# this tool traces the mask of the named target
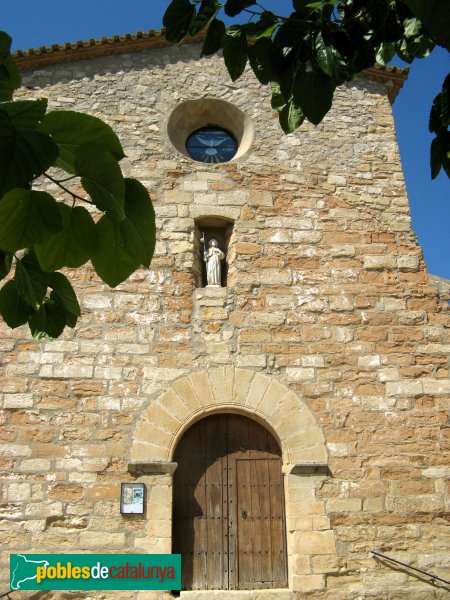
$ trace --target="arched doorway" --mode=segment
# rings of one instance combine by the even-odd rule
[[[273,435],[252,419],[236,414],[214,414],[197,422],[186,431],[176,448],[174,459],[178,466],[174,476],[173,521],[173,553],[182,553],[182,589],[251,589],[287,587],[287,566],[283,478],[281,470],[281,451]]]

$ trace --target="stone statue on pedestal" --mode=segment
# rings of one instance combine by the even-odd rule
[[[221,260],[225,259],[225,254],[219,249],[217,240],[211,239],[209,242],[209,249],[204,251],[204,259],[206,263],[207,283],[207,287],[221,287]]]

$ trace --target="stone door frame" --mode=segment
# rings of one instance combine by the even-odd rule
[[[298,395],[275,378],[259,372],[232,367],[224,367],[192,372],[173,381],[163,393],[144,410],[134,432],[129,467],[137,480],[146,483],[148,491],[146,511],[147,523],[145,536],[136,540],[136,551],[162,553],[170,553],[172,549],[172,484],[173,474],[177,466],[173,461],[175,449],[184,432],[194,423],[212,413],[236,413],[254,419],[271,432],[281,447],[285,490],[289,589],[297,592],[325,587],[324,575],[312,568],[312,557],[319,556],[336,557],[335,539],[322,503],[316,496],[316,490],[329,475],[327,450],[323,433],[311,411]]]

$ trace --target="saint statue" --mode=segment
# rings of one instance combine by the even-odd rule
[[[209,242],[209,248],[204,253],[204,259],[206,263],[207,283],[207,287],[221,287],[221,262],[225,257],[224,253],[219,249],[217,240],[211,239]]]

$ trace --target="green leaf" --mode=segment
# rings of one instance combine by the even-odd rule
[[[315,60],[320,69],[327,75],[338,80],[343,81],[348,73],[348,67],[338,50],[332,46],[326,44],[320,31],[315,38],[315,48],[316,52],[315,56]]]
[[[379,47],[376,54],[376,62],[382,66],[386,66],[392,59],[394,57],[396,52],[394,47],[391,43],[383,42]]]
[[[449,150],[444,158],[442,162],[442,166],[448,178],[450,178],[450,150]]]
[[[317,8],[324,7],[328,5],[332,5],[336,4],[336,0],[324,0],[322,1],[321,1],[309,3],[306,6],[310,8]]]
[[[64,308],[52,300],[48,300],[41,305],[39,309],[29,320],[29,326],[34,339],[40,340],[43,339],[55,339],[62,333],[66,324],[66,314]]]
[[[84,207],[76,207],[72,208],[62,203],[57,203],[62,219],[62,230],[56,234],[47,236],[43,243],[33,246],[42,269],[46,271],[55,271],[64,266],[72,268],[76,268],[84,264],[92,255],[96,247],[97,235],[95,225],[89,212]]]
[[[298,69],[298,62],[289,60],[284,62],[284,67],[276,69],[277,76],[276,79],[279,84],[281,93],[282,93],[285,99],[291,99],[293,94],[293,88],[296,76]]]
[[[12,260],[13,256],[11,253],[5,252],[2,250],[0,250],[0,279],[2,279],[7,276],[10,271],[12,264]]]
[[[7,102],[0,105],[0,109],[7,113],[13,125],[34,128],[41,122],[45,115],[47,108],[47,99],[43,98],[42,99]]]
[[[217,19],[212,19],[202,46],[201,56],[209,56],[213,54],[218,51],[221,47],[221,40],[224,35],[225,31],[225,26],[223,22]]]
[[[303,113],[309,121],[316,125],[320,122],[331,107],[334,90],[329,79],[322,72],[312,71],[299,73],[294,84],[294,100],[296,105],[300,107]]]
[[[225,6],[225,13],[229,16],[233,17],[237,15],[245,9],[253,5],[257,4],[256,0],[227,0]]]
[[[21,79],[18,69],[10,54],[10,48],[12,40],[10,36],[6,32],[0,31],[0,101],[7,101],[12,99],[13,92],[20,87]]]
[[[102,147],[97,147],[89,145],[80,147],[77,152],[75,162],[75,166],[76,174],[81,177],[81,183],[99,210],[107,213],[113,221],[119,222],[123,220],[124,216],[124,206],[125,184],[121,170],[117,161],[109,151],[105,151]]]
[[[80,308],[76,295],[70,282],[62,273],[56,272],[50,275],[49,280],[49,285],[53,291],[50,297],[63,306],[66,311],[78,317],[81,313]]]
[[[166,29],[165,36],[169,42],[179,44],[187,34],[192,22],[196,15],[195,7],[187,0],[172,0],[165,13],[163,19],[163,25]]]
[[[448,0],[401,0],[422,23],[431,36],[441,45],[450,50],[450,13]]]
[[[77,152],[81,146],[94,145],[102,147],[104,151],[109,151],[118,161],[125,156],[119,139],[110,126],[97,117],[71,111],[57,111],[49,113],[45,116],[39,129],[50,135],[59,148],[59,155],[56,165],[70,173],[75,173],[75,163]]]
[[[303,122],[305,118],[301,109],[291,100],[283,107],[279,114],[279,118],[280,124],[284,132],[287,134],[291,133],[297,129]]]
[[[35,254],[33,251],[28,251],[21,260],[21,264],[25,268],[36,298],[36,303],[39,304],[43,301],[46,295],[47,291],[49,275],[41,269]]]
[[[16,187],[27,187],[33,179],[40,175],[54,163],[58,155],[58,149],[56,145],[47,134],[27,127],[15,126],[8,115],[0,110],[0,197],[6,192]]]
[[[143,244],[143,241],[136,228],[133,222],[132,222],[126,217],[120,225],[120,231],[123,241],[123,245],[127,252],[137,260],[138,264],[142,264],[146,257],[145,248]]]
[[[432,140],[430,151],[430,161],[431,175],[432,179],[435,179],[439,173],[442,165],[442,161],[440,143],[438,136]]]
[[[441,104],[440,108],[441,116],[441,121],[444,127],[450,126],[450,72],[446,77],[443,84],[441,94]]]
[[[11,36],[7,33],[3,31],[0,31],[0,59],[5,58],[9,55],[12,42],[12,40]]]
[[[279,83],[275,82],[271,82],[272,96],[271,100],[271,104],[272,108],[280,111],[285,105],[286,107],[287,102],[284,96],[281,91]]]
[[[408,50],[412,54],[414,58],[424,58],[428,56],[432,51],[436,45],[434,40],[426,34],[425,34],[409,39],[409,46]]]
[[[286,21],[278,28],[274,37],[274,44],[282,56],[285,57],[291,50],[299,47],[304,43],[304,39],[309,36],[311,27],[308,21],[297,18],[291,18]]]
[[[247,37],[251,39],[256,40],[262,38],[270,38],[272,34],[279,24],[279,18],[270,11],[264,11],[261,15],[260,19],[255,22],[249,22],[247,30]]]
[[[247,41],[244,29],[238,25],[234,25],[226,30],[222,40],[224,61],[232,80],[235,81],[241,76],[245,68],[247,60]]]
[[[144,267],[149,267],[154,251],[156,239],[156,235],[155,214],[152,202],[146,189],[140,182],[134,179],[126,179],[125,211],[127,218],[127,222],[131,223],[135,229],[135,234],[139,241],[135,241],[136,245],[136,252],[130,249],[136,256]]]
[[[65,315],[66,325],[72,328],[73,328],[77,325],[78,316],[73,314],[66,311],[65,310]],[[50,299],[55,301],[58,305],[58,300],[55,296],[53,292],[50,295]]]
[[[404,35],[407,37],[411,37],[415,36],[420,32],[421,26],[421,22],[419,19],[412,17],[414,18],[406,18],[404,21]]]
[[[13,252],[19,249],[28,247],[36,243],[42,243],[47,235],[59,231],[62,226],[62,222],[57,203],[49,193],[20,189],[14,189],[3,196],[0,201],[0,248]]]
[[[97,273],[105,283],[112,287],[116,286],[124,280],[140,266],[140,260],[127,248],[120,224],[114,222],[105,214],[96,225],[98,240],[98,246],[92,258],[93,265]]]
[[[441,131],[433,140],[431,144],[430,159],[431,175],[433,180],[437,177],[442,166],[449,177],[450,177],[450,132],[446,131]]]
[[[446,129],[450,124],[450,72],[446,77],[443,84],[441,92],[434,98],[430,113],[429,124],[429,131],[437,133],[443,129]]]
[[[248,48],[248,55],[251,67],[258,80],[263,84],[267,84],[274,79],[275,76],[272,64],[272,42],[270,38],[261,38],[254,44]]]
[[[14,280],[16,282],[17,290],[19,295],[23,301],[34,309],[36,307],[37,301],[35,292],[26,268],[25,268],[20,260],[16,262]]]
[[[197,15],[192,22],[189,29],[189,35],[194,36],[199,32],[206,28],[210,22],[214,19],[221,6],[217,0],[202,0],[200,8]]]
[[[16,282],[14,280],[10,280],[0,289],[0,313],[8,326],[13,329],[26,323],[30,315],[33,312],[29,305],[26,304],[19,295]]]
[[[45,332],[46,317],[46,313],[44,305],[41,305],[38,310],[34,312],[34,313],[29,320],[29,325],[33,338],[39,340],[48,338]]]

